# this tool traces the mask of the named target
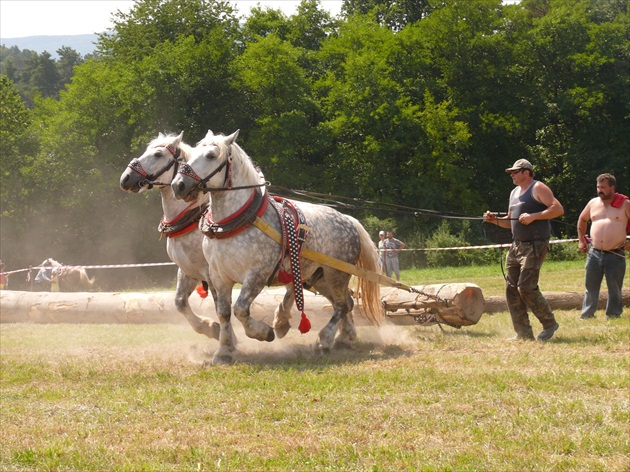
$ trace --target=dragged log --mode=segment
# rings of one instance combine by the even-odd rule
[[[393,289],[382,298],[383,306],[387,317],[395,324],[409,324],[418,323],[424,325],[429,325],[437,323],[444,324],[457,328],[476,324],[484,311],[484,298],[481,290],[477,285],[468,283],[449,283],[418,286],[413,286],[414,292],[409,292],[399,289]]]

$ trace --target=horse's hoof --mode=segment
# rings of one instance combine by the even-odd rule
[[[333,344],[333,349],[338,350],[352,350],[353,348],[352,344],[348,342],[344,341],[335,341],[334,346]]]
[[[319,342],[314,345],[314,350],[316,354],[322,355],[326,355],[330,354],[331,350],[327,347],[323,347]]]
[[[212,364],[215,365],[231,365],[233,360],[231,356],[229,355],[222,355],[216,356],[215,354],[215,356],[212,360]]]
[[[280,339],[284,337],[288,332],[291,327],[289,323],[285,323],[274,327],[274,331],[276,336]]]
[[[274,341],[275,337],[274,330],[270,328],[269,328],[266,340],[267,342],[271,342]]]

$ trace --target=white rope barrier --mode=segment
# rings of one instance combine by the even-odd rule
[[[479,249],[500,248],[509,248],[511,245],[511,243],[506,243],[504,244],[481,245],[475,246],[461,246],[457,247],[435,248],[428,248],[406,249],[401,250],[403,251],[434,251],[457,250]],[[550,240],[549,243],[552,244],[557,243],[572,242],[576,242],[580,240],[576,239],[562,239],[560,240]]]
[[[162,263],[125,264],[93,265],[75,266],[61,265],[65,269],[110,269],[127,268],[150,267],[175,265],[175,262],[164,262]],[[511,242],[504,244],[481,245],[473,246],[465,246],[438,248],[426,248],[404,249],[401,251],[436,251],[459,250],[481,249],[502,248],[506,248],[511,246]],[[53,268],[50,266],[33,266],[33,267],[6,272],[2,272],[3,275],[8,276],[12,274],[33,270],[38,270],[44,268]],[[551,240],[550,244],[570,242],[577,242],[579,239],[561,239],[557,240]]]
[[[65,270],[74,269],[99,269],[122,268],[154,267],[159,266],[164,266],[175,265],[175,262],[164,262],[162,263],[154,263],[132,264],[124,264],[96,265],[84,265],[86,266],[78,265],[76,266],[64,265],[59,266]],[[54,266],[34,266],[32,267],[6,272],[2,272],[3,275],[9,275],[17,273],[24,272],[31,270],[50,269],[54,269]]]

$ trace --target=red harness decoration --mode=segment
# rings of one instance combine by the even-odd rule
[[[203,213],[207,210],[207,203],[198,207],[192,208],[197,202],[193,202],[183,211],[170,221],[167,221],[164,215],[157,229],[160,233],[168,238],[178,237],[188,233],[196,229]]]
[[[210,210],[206,213],[205,218],[202,218],[199,223],[199,228],[208,238],[224,239],[234,236],[245,230],[249,227],[256,217],[261,217],[267,209],[268,203],[268,198],[256,187],[248,200],[238,211],[218,222],[213,222]]]
[[[208,296],[208,291],[204,285],[205,284],[200,284],[196,287],[196,291],[201,298],[204,299]]]

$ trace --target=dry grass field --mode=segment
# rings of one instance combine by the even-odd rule
[[[550,343],[506,341],[513,333],[507,312],[483,316],[477,325],[461,329],[411,326],[360,327],[356,348],[318,357],[311,348],[317,332],[301,335],[294,329],[284,339],[266,344],[246,339],[238,328],[239,353],[233,366],[209,367],[203,363],[217,346],[183,325],[72,325],[0,324],[0,470],[9,471],[294,471],[630,471],[630,308],[626,308],[620,320],[607,321],[601,312],[594,321],[580,321],[578,310],[556,312],[561,327]],[[568,286],[580,284],[567,278]]]

